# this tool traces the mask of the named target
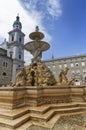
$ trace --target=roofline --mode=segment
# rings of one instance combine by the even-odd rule
[[[11,60],[12,61],[14,60],[6,55],[4,55],[0,54],[0,57],[3,57]]]
[[[2,48],[1,46],[0,49],[6,52],[7,52],[7,50]]]
[[[60,60],[66,60],[71,58],[75,58],[86,57],[86,54],[79,54],[81,55],[76,55],[63,57],[56,58],[45,60],[41,60],[44,62],[50,62]]]
[[[25,37],[25,35],[21,30],[17,29],[14,29],[10,31],[7,33],[9,34],[13,32],[18,31],[21,32]]]

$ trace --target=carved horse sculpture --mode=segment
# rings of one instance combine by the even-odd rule
[[[69,68],[65,68],[67,69],[61,71],[59,75],[59,82],[62,83],[67,83],[68,81],[68,80],[66,76],[68,72]]]
[[[26,76],[25,69],[23,68],[17,73],[16,78],[17,79],[15,84],[14,82],[12,85],[12,87],[24,86],[26,83]]]
[[[69,82],[67,77],[68,76],[66,76],[68,72],[69,68],[68,67],[64,69],[66,70],[62,70],[59,75],[59,82],[56,84],[61,85],[69,85],[73,83],[74,79],[71,79]]]

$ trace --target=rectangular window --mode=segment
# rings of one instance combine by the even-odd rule
[[[71,67],[74,67],[74,65],[75,64],[71,63]]]
[[[76,70],[76,74],[80,75],[80,70]]]
[[[12,58],[12,54],[10,52],[10,58]]]
[[[84,75],[86,75],[86,70],[83,70]]]
[[[8,65],[6,61],[6,67],[7,69],[7,65]]]
[[[21,40],[21,36],[19,39],[19,42],[21,42],[22,38]]]
[[[85,66],[85,62],[81,62],[82,66]]]
[[[55,65],[53,65],[53,68],[55,68]]]
[[[49,65],[48,68],[51,68]]]
[[[75,74],[75,72],[76,71],[72,70],[72,74]]]
[[[14,41],[14,35],[12,35],[12,41]]]
[[[62,65],[59,65],[59,68],[62,68]]]
[[[21,55],[19,55],[19,59],[21,59]]]
[[[7,62],[3,62],[3,67],[7,68],[8,63]]]
[[[67,67],[67,64],[64,64],[64,67]]]
[[[5,62],[3,62],[3,67],[5,67]]]

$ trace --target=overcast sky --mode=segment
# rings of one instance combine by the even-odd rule
[[[19,12],[20,20],[22,23],[22,30],[25,34],[25,43],[31,39],[28,38],[28,34],[33,31],[35,30],[35,26],[38,25],[41,31],[45,33],[45,40],[50,43],[51,47],[50,50],[49,50],[43,54],[43,59],[51,59],[52,55],[53,54],[55,58],[69,56],[80,54],[86,54],[86,0],[1,0],[0,3],[0,43],[2,42],[5,37],[8,41],[8,32],[12,30],[13,28],[12,26],[14,21],[15,21],[17,15]],[[26,53],[25,54],[25,61],[30,62],[31,55],[28,52],[28,57]]]

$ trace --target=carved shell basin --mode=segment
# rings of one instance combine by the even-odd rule
[[[33,42],[29,42],[24,45],[24,48],[28,51],[33,51],[37,49],[38,47],[39,49],[40,47],[41,51],[45,51],[49,49],[50,47],[50,46],[47,42],[41,41],[31,41]]]
[[[32,32],[29,36],[32,40],[39,39],[40,40],[44,38],[44,34],[41,32]]]

